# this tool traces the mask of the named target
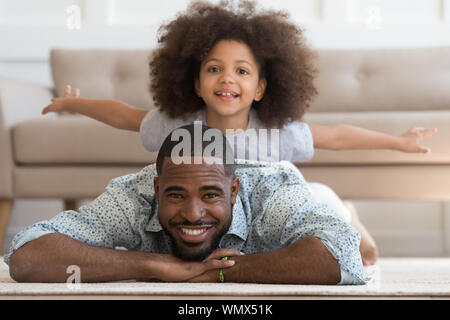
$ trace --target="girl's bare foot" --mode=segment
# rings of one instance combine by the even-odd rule
[[[352,203],[348,201],[343,201],[345,206],[350,210],[352,217],[350,224],[352,226],[358,231],[360,232],[361,238],[360,246],[360,250],[362,261],[364,266],[374,265],[378,257],[378,250],[375,241],[369,233],[368,231],[363,225],[360,220],[356,210]]]

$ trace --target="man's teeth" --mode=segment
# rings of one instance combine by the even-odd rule
[[[201,234],[206,231],[206,228],[198,229],[193,229],[181,228],[182,232],[188,235],[197,235]]]

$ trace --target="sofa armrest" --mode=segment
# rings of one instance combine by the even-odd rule
[[[11,141],[10,128],[14,125],[24,120],[39,117],[43,108],[50,103],[50,99],[53,97],[51,89],[19,80],[4,77],[0,77],[0,199],[7,199],[13,197],[12,177],[12,170],[14,163]]]

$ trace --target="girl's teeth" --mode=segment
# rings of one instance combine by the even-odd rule
[[[207,229],[191,229],[181,228],[182,232],[188,235],[198,235],[203,233]]]

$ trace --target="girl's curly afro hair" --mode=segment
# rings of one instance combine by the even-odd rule
[[[263,124],[268,127],[281,127],[291,121],[300,120],[317,92],[313,82],[316,72],[313,61],[316,54],[306,46],[302,30],[289,20],[289,15],[283,11],[258,10],[255,1],[239,1],[237,7],[233,1],[224,0],[217,5],[201,1],[196,1],[190,4],[186,12],[179,14],[176,19],[160,27],[159,32],[159,48],[155,51],[150,63],[150,88],[156,106],[172,118],[184,117],[205,107],[203,100],[196,95],[193,81],[198,78],[201,62],[219,40],[233,40],[245,43],[250,47],[261,68],[259,76],[267,78],[267,88],[262,100],[252,104]]]

